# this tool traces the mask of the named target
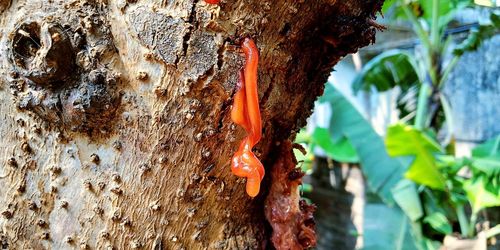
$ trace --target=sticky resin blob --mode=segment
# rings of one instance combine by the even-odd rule
[[[245,55],[246,60],[244,68],[240,71],[240,75],[236,93],[234,97],[234,102],[231,111],[231,120],[245,129],[247,135],[242,141],[238,149],[233,156],[231,163],[231,172],[237,176],[247,178],[246,191],[249,196],[254,197],[259,193],[260,188],[260,184],[264,176],[265,172],[264,168],[262,164],[252,151],[253,147],[258,143],[262,135],[262,128],[257,87],[257,78],[258,50],[253,40],[249,38],[245,38],[242,44],[242,48]]]
[[[206,3],[211,4],[218,4],[219,2],[219,0],[205,0]]]

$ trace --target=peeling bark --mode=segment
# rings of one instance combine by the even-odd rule
[[[303,125],[333,65],[342,57],[373,41],[375,29],[370,22],[383,0],[253,1],[223,1],[218,5],[210,5],[198,0],[158,1],[53,0],[0,0],[0,197],[0,247],[10,249],[63,249],[67,248],[98,249],[152,248],[157,249],[257,249],[269,246],[264,208],[265,191],[255,199],[247,198],[244,180],[232,176],[229,167],[230,159],[245,132],[230,122],[229,111],[243,57],[239,47],[241,38],[252,37],[260,50],[259,77],[259,93],[263,122],[263,139],[256,147],[256,153],[270,172],[277,159],[275,142],[287,139]],[[261,190],[271,186],[271,178],[266,178]]]

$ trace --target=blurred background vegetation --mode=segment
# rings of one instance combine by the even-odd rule
[[[377,43],[344,60],[336,66],[340,73],[333,72],[307,126],[297,135],[296,142],[303,145],[307,153],[295,152],[301,167],[307,174],[302,189],[302,195],[318,205],[316,217],[319,236],[318,249],[368,249],[372,250],[413,249],[500,249],[497,237],[500,233],[500,12],[500,0],[386,0],[381,16],[376,20],[387,28],[384,32],[379,32]]]

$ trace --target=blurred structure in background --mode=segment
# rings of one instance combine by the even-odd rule
[[[455,139],[457,143],[457,154],[461,156],[470,156],[470,151],[475,145],[495,136],[500,133],[500,35],[497,35],[492,38],[484,41],[477,51],[466,53],[461,57],[444,88],[444,92],[448,97],[451,106],[454,128]]]

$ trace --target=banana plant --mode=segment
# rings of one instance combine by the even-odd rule
[[[395,50],[384,52],[367,63],[353,85],[353,91],[376,89],[379,93],[399,87],[403,94],[416,88],[419,88],[416,110],[405,110],[398,104],[401,115],[413,115],[409,117],[399,117],[414,125],[398,124],[388,128],[386,140],[386,147],[389,154],[394,157],[412,157],[408,169],[404,174],[405,179],[401,180],[392,190],[393,198],[413,223],[413,230],[416,235],[422,234],[422,226],[433,229],[424,236],[429,238],[436,235],[452,234],[452,223],[457,222],[463,237],[473,237],[478,212],[487,207],[500,205],[499,187],[491,184],[496,182],[499,159],[482,159],[477,154],[468,159],[458,159],[445,153],[445,149],[438,142],[433,131],[438,130],[440,125],[433,123],[439,113],[443,113],[451,133],[452,127],[449,106],[445,96],[440,91],[449,74],[462,54],[467,51],[475,50],[483,40],[496,34],[500,28],[500,17],[494,10],[489,21],[472,30],[467,39],[453,49],[453,58],[444,66],[443,59],[450,46],[451,36],[445,37],[446,28],[457,12],[474,3],[468,0],[413,0],[409,1],[391,0],[384,7],[385,11],[391,8],[395,10],[394,17],[408,19],[420,42],[421,58],[416,57],[406,52]],[[466,168],[472,171],[472,178],[463,178],[456,174]],[[424,241],[419,247],[426,249],[432,249],[434,245]],[[469,206],[473,209],[469,218],[465,215],[465,206]]]
[[[452,60],[445,64],[443,59],[451,43],[451,36],[445,36],[446,28],[457,12],[473,4],[473,0],[388,0],[384,6],[383,11],[392,11],[395,18],[404,18],[409,21],[420,42],[421,57],[399,50],[393,50],[382,53],[366,64],[352,85],[354,93],[361,90],[382,92],[399,88],[404,95],[413,94],[417,95],[416,105],[409,105],[407,98],[399,98],[398,105],[401,120],[406,122],[389,127],[385,140],[378,135],[360,113],[334,88],[329,83],[320,102],[327,102],[331,104],[332,118],[328,129],[317,128],[310,137],[311,145],[321,147],[331,159],[348,162],[359,162],[366,178],[370,190],[378,195],[387,205],[395,206],[405,213],[418,249],[438,249],[439,244],[436,240],[453,233],[453,225],[458,224],[462,237],[473,237],[476,233],[475,226],[479,212],[488,207],[500,206],[499,186],[500,170],[500,159],[497,154],[500,137],[476,148],[471,158],[454,158],[437,139],[434,131],[440,129],[441,124],[437,122],[439,114],[444,114],[444,120],[449,127],[448,131],[452,131],[449,107],[446,97],[439,92],[462,53],[476,49],[483,40],[497,33],[500,28],[500,19],[498,13],[493,10],[489,22],[483,23],[471,31],[469,37],[454,48]],[[500,233],[499,225],[487,231],[488,237]],[[470,177],[463,177],[457,173],[466,170],[471,172]],[[473,211],[467,215],[465,207],[470,207]]]
[[[500,135],[476,147],[469,158],[457,158],[448,154],[438,142],[434,134],[428,131],[421,131],[410,125],[398,124],[389,127],[385,140],[374,131],[370,124],[342,94],[331,84],[327,84],[324,95],[319,101],[330,104],[333,113],[328,129],[318,128],[310,135],[302,132],[298,138],[312,147],[321,147],[329,157],[340,159],[345,157],[359,161],[371,191],[379,195],[385,203],[404,212],[413,235],[415,244],[418,249],[439,249],[439,243],[432,239],[442,237],[453,233],[453,225],[458,223],[462,237],[472,237],[477,233],[474,226],[481,211],[489,207],[500,206]],[[500,225],[486,231],[489,238],[500,233]],[[457,173],[466,170],[471,171],[471,177],[463,177]],[[472,214],[468,217],[465,213],[465,206],[472,207]]]
[[[431,126],[439,128],[442,124],[434,124],[439,121],[445,121],[449,132],[453,131],[450,114],[450,109],[446,96],[441,94],[441,90],[449,75],[464,52],[476,50],[482,41],[498,33],[500,29],[500,16],[498,10],[492,11],[489,21],[483,23],[471,30],[469,36],[462,42],[454,47],[452,59],[444,65],[444,57],[450,46],[453,37],[445,35],[446,28],[457,12],[473,4],[473,0],[391,0],[386,2],[383,9],[387,12],[394,11],[393,16],[397,19],[405,19],[409,21],[420,42],[420,57],[401,50],[390,50],[377,56],[366,64],[353,83],[352,88],[355,93],[361,90],[374,90],[381,92],[398,88],[403,92],[397,102],[401,120],[412,122],[417,129],[421,130]],[[409,105],[409,99],[404,96],[418,91],[417,105]],[[445,141],[450,141],[451,135]],[[444,118],[439,119],[442,113]]]

